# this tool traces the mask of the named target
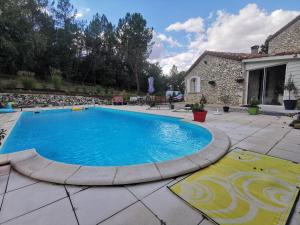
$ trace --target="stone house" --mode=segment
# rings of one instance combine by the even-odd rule
[[[259,46],[251,46],[251,53],[233,53],[227,52],[205,51],[192,65],[187,71],[185,79],[185,101],[190,102],[198,102],[203,94],[209,103],[221,103],[220,97],[225,94],[230,96],[231,105],[243,105],[247,104],[254,98],[264,105],[282,105],[283,99],[288,94],[283,88],[285,83],[291,75],[296,85],[300,91],[300,15],[293,20],[278,31],[267,38],[266,42],[268,51],[268,54],[258,54]]]

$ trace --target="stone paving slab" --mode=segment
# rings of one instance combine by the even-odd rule
[[[5,191],[9,192],[14,190],[19,189],[23,187],[37,183],[39,181],[30,178],[19,173],[12,169],[10,173],[9,180],[7,186],[7,190]]]
[[[122,187],[100,187],[96,188],[90,188],[86,190],[77,193],[71,196],[72,202],[75,208],[75,211],[78,217],[79,223],[82,225],[88,225],[95,224],[99,223],[118,212],[126,208],[136,202],[137,200],[126,188]]]
[[[22,216],[9,221],[3,224],[6,225],[27,225],[25,224],[32,225],[77,225],[76,217],[74,215],[70,202],[68,198],[63,199],[45,206],[40,209],[31,212]]]
[[[37,183],[11,192],[6,193],[4,197],[2,207],[0,213],[0,223],[2,223],[35,210],[42,207],[54,202],[67,196],[63,186],[60,186],[47,183],[41,183]]]
[[[102,225],[161,225],[161,221],[147,208],[140,202],[138,202],[120,212],[116,215],[112,217],[101,223],[99,224]]]
[[[197,211],[190,207],[180,199],[172,193],[165,187],[160,189],[152,194],[143,199],[142,202],[155,214],[164,222],[167,224],[178,225],[198,225],[203,218],[201,214]]]
[[[169,183],[173,181],[175,179],[167,179],[159,181],[144,183],[132,185],[126,185],[125,187],[131,192],[140,200],[152,193],[161,188],[165,186]]]

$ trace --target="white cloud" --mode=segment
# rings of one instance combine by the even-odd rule
[[[180,44],[175,40],[171,37],[169,36],[164,35],[166,34],[158,34],[157,37],[160,41],[165,42],[171,46],[169,47],[181,47],[181,44]]]
[[[205,29],[204,20],[199,17],[195,18],[191,18],[184,22],[172,24],[166,28],[167,31],[186,31],[187,44],[184,47],[184,52],[180,52],[176,54],[167,54],[156,59],[167,73],[170,67],[174,64],[181,70],[186,70],[197,58],[205,50],[240,52],[250,52],[250,47],[257,44],[259,45],[263,43],[268,36],[274,33],[298,15],[299,15],[300,11],[290,11],[279,9],[268,13],[263,9],[259,8],[256,4],[248,4],[237,13],[235,15],[222,10],[217,11],[213,16],[209,16],[210,22],[210,26]]]
[[[194,40],[190,42],[189,46],[190,50],[195,48],[203,52],[205,49],[222,51],[245,52],[249,52],[250,46],[257,44],[262,44],[269,35],[274,33],[283,26],[298,15],[300,12],[294,11],[275,10],[269,14],[255,4],[249,4],[240,10],[238,14],[230,14],[224,11],[218,11],[216,19],[206,31],[204,35],[199,33]]]
[[[85,10],[86,12],[90,12],[91,9],[90,8],[86,8]]]
[[[191,18],[184,22],[183,23],[177,22],[168,26],[166,29],[166,31],[181,31],[198,33],[200,32],[204,32],[205,28],[204,24],[204,20],[200,17],[196,17],[198,18]]]

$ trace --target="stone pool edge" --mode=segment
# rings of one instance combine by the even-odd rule
[[[201,126],[209,130],[212,134],[212,141],[206,146],[195,153],[187,156],[176,159],[158,163],[151,163],[126,166],[109,166],[105,167],[97,166],[85,166],[62,163],[42,157],[35,149],[31,149],[18,152],[0,155],[0,165],[10,163],[15,170],[22,174],[35,179],[43,181],[61,184],[78,185],[119,185],[139,183],[154,181],[175,177],[199,170],[216,162],[227,153],[231,145],[229,137],[222,131],[218,129],[205,126],[204,124],[200,124],[191,120],[183,119],[183,121]]]

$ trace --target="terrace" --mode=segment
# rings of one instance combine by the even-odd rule
[[[212,223],[203,217],[200,213],[189,206],[169,190],[167,187],[186,177],[186,175],[154,182],[130,185],[108,186],[83,186],[59,185],[40,181],[29,178],[18,173],[9,165],[2,165],[0,169],[0,194],[1,201],[0,224],[62,224],[86,224],[139,225],[143,224],[200,225],[208,225]],[[233,112],[221,115],[215,115],[209,111],[205,125],[212,128],[216,127],[226,133],[231,139],[231,150],[239,148],[285,159],[300,163],[300,132],[288,126],[291,118],[285,117],[261,115],[251,116],[245,113]],[[173,112],[169,110],[147,110],[145,106],[104,106],[109,108],[177,117],[181,117],[188,120],[192,120],[192,114],[187,112]],[[18,113],[0,114],[0,120],[1,128],[10,129],[19,115]],[[288,223],[292,225],[300,224],[300,203],[299,199]]]

